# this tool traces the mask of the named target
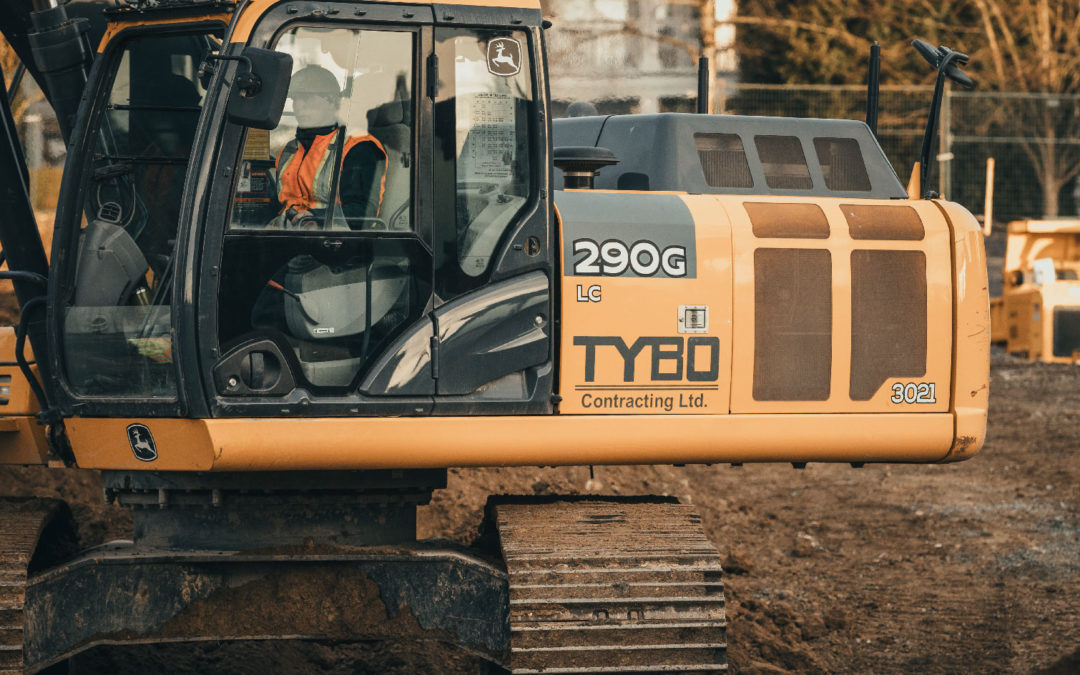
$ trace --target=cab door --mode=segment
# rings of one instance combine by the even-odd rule
[[[550,164],[547,148],[546,92],[543,88],[540,27],[520,28],[436,25],[434,59],[434,174],[435,184],[434,261],[434,312],[436,356],[436,414],[548,413],[552,411],[553,358],[552,353],[552,209],[549,196]]]
[[[203,243],[198,333],[205,364],[203,376],[212,414],[222,416],[424,415],[431,411],[435,389],[432,367],[432,256],[429,154],[421,149],[430,142],[430,102],[426,97],[426,56],[431,51],[431,9],[419,8],[406,14],[373,4],[369,13],[344,4],[341,11],[300,14],[283,6],[269,10],[254,29],[250,43],[292,55],[293,73],[284,113],[276,129],[264,130],[223,123],[217,160],[208,187],[210,194]],[[321,107],[322,115],[310,116],[310,107]]]
[[[178,318],[183,312],[177,291],[178,242],[185,218],[182,206],[188,169],[194,162],[192,148],[203,109],[211,95],[197,71],[201,62],[217,53],[228,16],[223,15],[202,20],[148,19],[128,25],[116,23],[94,66],[74,128],[55,221],[51,267],[49,351],[51,370],[58,375],[54,396],[65,413],[86,416],[175,416],[198,406],[183,386],[188,368],[178,338]]]

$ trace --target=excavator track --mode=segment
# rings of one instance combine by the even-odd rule
[[[493,508],[509,582],[511,649],[510,665],[513,673],[575,673],[726,672],[726,618],[719,555],[702,530],[701,518],[691,507],[668,501],[582,499],[534,503],[495,503]]]
[[[0,675],[13,675],[23,673],[24,620],[23,613],[28,572],[43,533],[52,520],[67,508],[63,503],[53,500],[0,500]]]

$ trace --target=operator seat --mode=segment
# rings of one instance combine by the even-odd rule
[[[368,133],[381,143],[386,154],[386,168],[385,187],[380,214],[391,230],[408,230],[411,226],[409,205],[411,193],[410,187],[411,159],[411,100],[396,100],[378,106],[368,112]]]

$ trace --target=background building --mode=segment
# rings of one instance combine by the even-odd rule
[[[555,115],[560,117],[569,103],[589,100],[603,113],[650,113],[672,111],[692,111],[696,108],[698,56],[702,49],[703,38],[700,19],[702,12],[714,7],[717,20],[723,20],[734,14],[734,0],[707,2],[700,0],[544,0],[544,13],[554,24],[548,35],[551,96]],[[733,85],[737,77],[733,45],[734,32],[731,26],[715,28],[717,86]]]

